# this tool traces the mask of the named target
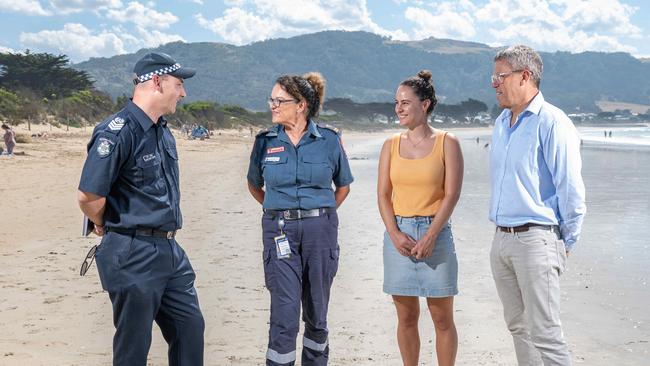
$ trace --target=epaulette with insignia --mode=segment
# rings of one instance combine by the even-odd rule
[[[107,126],[108,129],[114,132],[120,131],[124,126],[126,122],[125,121],[124,119],[118,116],[117,116],[112,119]]]
[[[121,117],[118,112],[118,114],[112,116],[112,119],[108,120],[108,119],[101,123],[101,129],[106,132],[110,132],[116,135],[118,135],[123,128],[128,122],[128,118]]]
[[[338,128],[332,125],[327,124],[323,124],[319,123],[318,126],[319,127],[323,128],[328,129],[334,132],[338,135],[341,135],[342,131]]]
[[[277,135],[277,131],[275,129],[276,126],[273,126],[262,130],[256,134],[256,138],[259,137],[266,135],[275,136]]]

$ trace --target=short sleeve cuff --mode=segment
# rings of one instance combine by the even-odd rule
[[[351,176],[349,179],[347,179],[335,180],[334,183],[337,187],[341,187],[350,185],[354,180]]]

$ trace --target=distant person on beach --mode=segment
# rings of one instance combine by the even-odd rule
[[[194,284],[195,274],[187,256],[174,238],[183,223],[179,205],[179,166],[175,140],[163,115],[175,112],[177,103],[186,96],[183,80],[194,76],[195,71],[181,66],[165,53],[148,53],[135,64],[134,95],[123,109],[95,127],[88,148],[88,156],[81,175],[78,196],[80,208],[94,224],[94,232],[103,238],[96,250],[96,261],[102,286],[109,294],[113,308],[113,319],[116,330],[113,341],[113,366],[145,366],[152,338],[152,324],[155,320],[168,344],[168,365],[203,365],[204,334],[204,322]],[[92,261],[92,249],[87,258]]]
[[[424,70],[402,82],[397,89],[395,97],[395,110],[401,126],[407,128],[406,132],[394,135],[384,142],[380,155],[377,190],[379,209],[386,229],[383,248],[384,272],[383,291],[392,295],[398,317],[397,340],[404,366],[419,365],[420,341],[418,327],[418,320],[420,312],[420,297],[426,297],[427,306],[435,328],[438,366],[454,365],[457,349],[458,338],[453,316],[453,299],[458,292],[457,284],[458,263],[449,219],[460,196],[463,174],[463,159],[458,139],[448,132],[430,127],[427,121],[437,102],[430,71]]]
[[[607,138],[607,130],[604,130],[604,137]]]
[[[612,133],[611,129],[608,133],[608,137],[611,138],[612,137]]]
[[[274,126],[257,134],[251,155],[247,179],[250,193],[263,207],[262,227],[264,273],[266,286],[271,295],[269,340],[266,355],[266,365],[294,365],[296,360],[296,339],[299,329],[301,303],[304,332],[301,364],[305,366],[328,365],[329,350],[327,318],[330,290],[337,271],[339,258],[337,209],[348,195],[353,178],[337,129],[316,124],[312,119],[317,116],[324,100],[325,80],[321,74],[312,72],[302,76],[284,75],[277,79],[268,101]]]
[[[493,277],[504,309],[504,318],[513,338],[518,365],[571,365],[571,358],[562,330],[560,319],[560,294],[559,277],[565,270],[568,253],[578,241],[585,212],[585,190],[581,175],[580,140],[576,128],[564,112],[545,101],[539,89],[543,67],[539,54],[528,46],[518,45],[500,51],[495,55],[492,82],[498,104],[504,109],[495,122],[490,160],[491,190],[490,219],[497,225],[490,256]]]
[[[4,130],[4,142],[6,149],[6,154],[12,156],[15,145],[16,145],[15,134],[14,130],[9,126],[6,124],[2,124],[1,128]]]

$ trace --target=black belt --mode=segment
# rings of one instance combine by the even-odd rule
[[[305,218],[321,216],[328,213],[336,213],[336,208],[318,208],[316,209],[304,210],[300,209],[282,210],[278,210],[264,209],[264,212],[272,215],[275,217],[281,217],[287,220],[297,220]]]
[[[172,239],[175,237],[177,230],[171,231],[166,231],[149,228],[127,229],[117,228],[113,228],[107,227],[106,231],[119,233],[121,234],[135,236],[146,236],[164,238],[168,239]]]
[[[557,230],[557,226],[553,225],[544,225],[532,223],[527,223],[522,225],[513,227],[509,227],[497,226],[497,230],[499,230],[503,232],[512,233],[526,232],[533,228],[538,228],[553,231]]]

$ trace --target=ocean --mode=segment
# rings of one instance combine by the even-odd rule
[[[650,126],[639,126],[617,127],[606,126],[604,127],[579,127],[578,129],[584,142],[593,145],[597,145],[638,146],[650,146]]]

